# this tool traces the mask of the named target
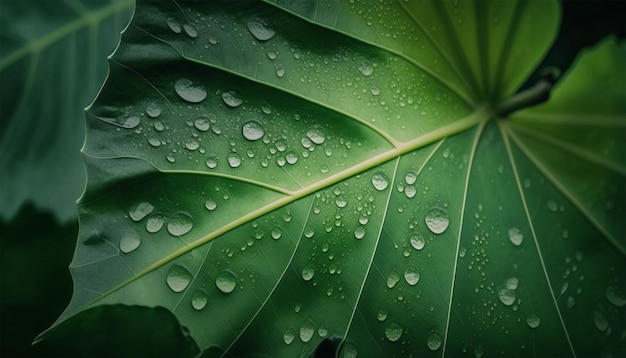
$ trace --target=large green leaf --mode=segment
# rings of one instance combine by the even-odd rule
[[[277,2],[139,2],[135,16],[110,62],[111,77],[87,113],[88,137],[83,150],[88,172],[88,187],[79,205],[81,229],[71,269],[75,285],[74,297],[56,325],[90,307],[116,303],[162,306],[171,310],[207,354],[297,356],[310,355],[325,338],[342,339],[342,356],[500,355],[624,355],[624,256],[624,113],[623,46],[608,41],[580,59],[546,105],[498,118],[522,96],[511,97],[548,49],[555,35],[560,15],[556,1]]]
[[[2,187],[0,194],[0,218],[9,221],[25,202],[31,201],[41,208],[51,210],[60,221],[76,220],[76,200],[84,189],[85,181],[84,165],[78,152],[84,140],[84,108],[93,100],[106,76],[107,68],[105,58],[112,51],[119,40],[119,34],[130,18],[134,0],[55,0],[37,1],[3,0],[0,4],[0,103],[2,110],[0,125],[0,180]]]

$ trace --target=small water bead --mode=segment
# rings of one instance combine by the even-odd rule
[[[509,238],[512,244],[516,246],[520,246],[522,244],[523,240],[523,236],[519,229],[515,227],[508,229]]]
[[[138,248],[141,242],[139,236],[136,232],[132,231],[131,232],[127,232],[123,234],[122,238],[120,240],[119,247],[122,252],[126,254],[131,252]]]
[[[283,335],[283,339],[285,343],[285,344],[289,345],[290,344],[294,341],[295,337],[295,331],[291,328],[287,328],[289,329],[286,329]]]
[[[608,301],[612,304],[617,307],[624,307],[626,304],[626,298],[622,292],[620,292],[619,288],[618,288],[614,286],[611,286],[606,288],[606,297]]]
[[[152,137],[148,139],[148,143],[153,147],[158,147],[162,144],[161,140],[155,137]]]
[[[267,53],[267,57],[271,60],[272,60],[276,59],[278,55],[277,52],[270,50],[268,50]]]
[[[214,157],[210,157],[212,158],[207,159],[205,163],[208,168],[213,169],[217,167],[218,163],[216,158]]]
[[[318,335],[323,338],[324,336],[325,338],[328,334],[328,329],[326,327],[322,326],[318,328]]]
[[[427,345],[430,350],[434,351],[438,350],[441,346],[442,342],[442,338],[440,334],[437,332],[431,332],[427,339]]]
[[[222,98],[225,104],[226,104],[230,107],[235,108],[239,106],[243,103],[243,101],[235,91],[226,91],[222,93]]]
[[[190,215],[184,212],[178,212],[169,219],[167,225],[167,230],[171,235],[176,236],[181,236],[189,232],[193,227],[193,221]]]
[[[183,25],[183,28],[186,34],[191,38],[195,38],[199,35],[198,34],[196,27],[192,24],[187,23]]]
[[[374,87],[374,86],[370,88],[370,93],[375,96],[378,96],[380,93],[380,89],[376,87]]]
[[[296,152],[292,151],[285,153],[285,158],[287,163],[291,165],[295,164],[298,162],[299,158]]]
[[[313,266],[307,265],[302,270],[302,274],[301,272],[302,277],[305,281],[309,281],[314,277],[315,273],[315,270]]]
[[[274,240],[277,240],[281,238],[282,236],[282,231],[278,226],[271,231],[271,235]]]
[[[190,271],[182,265],[176,264],[171,267],[167,274],[166,279],[167,284],[171,290],[178,293],[184,291],[188,286],[192,279],[192,275]]]
[[[498,292],[498,295],[501,302],[507,306],[511,306],[515,301],[516,299],[516,295],[514,290],[509,289],[505,288],[501,288]]]
[[[364,61],[359,64],[358,69],[361,74],[367,77],[371,75],[372,74],[374,69],[372,65],[369,61]]]
[[[189,141],[185,142],[185,148],[191,151],[197,150],[199,147],[200,146],[199,143],[194,140],[187,140]]]
[[[405,196],[410,199],[416,196],[417,190],[415,187],[415,186],[410,185],[406,187],[404,191]]]
[[[171,31],[172,31],[177,34],[182,32],[182,28],[179,22],[172,18],[168,18],[167,20],[167,24]]]
[[[310,128],[309,128],[307,132],[306,133],[306,137],[313,143],[319,145],[323,143],[324,143],[325,139],[326,139],[324,131],[320,126],[315,126]]]
[[[250,19],[247,23],[247,27],[250,32],[257,40],[262,41],[266,41],[270,39],[275,35],[275,31],[271,28],[268,25],[264,19],[256,18],[257,17]]]
[[[406,184],[411,185],[415,184],[415,183],[417,179],[417,173],[414,171],[408,171],[405,176],[405,180]]]
[[[199,116],[201,117],[197,117],[194,121],[194,127],[200,131],[204,132],[209,130],[210,126],[210,122],[209,119],[203,116]]]
[[[250,120],[243,125],[242,130],[243,135],[246,139],[251,141],[255,141],[262,138],[265,133],[263,126],[258,122],[254,120]]]
[[[242,162],[242,160],[240,156],[234,153],[232,153],[228,155],[227,160],[231,168],[236,168],[240,166]]]
[[[410,286],[414,286],[415,285],[419,282],[420,276],[420,275],[416,267],[411,265],[412,266],[408,266],[404,273],[404,277],[406,281]]]
[[[357,358],[358,356],[358,351],[357,347],[353,344],[348,342],[344,342],[341,347],[341,358]]]
[[[162,132],[165,128],[165,127],[162,122],[158,121],[155,121],[153,124],[154,129],[158,132]]]
[[[392,322],[385,327],[385,332],[384,332],[386,337],[389,341],[394,342],[398,341],[401,337],[403,333],[403,328],[398,323]]]
[[[480,345],[478,345],[474,350],[474,356],[477,358],[481,358],[484,354],[484,348]]]
[[[360,226],[354,230],[354,234],[355,238],[359,240],[363,238],[365,236],[366,232],[364,227]]]
[[[212,211],[216,209],[217,205],[217,204],[213,199],[209,199],[205,201],[205,207],[208,211]]]
[[[208,296],[205,290],[203,289],[198,289],[192,294],[191,299],[191,304],[194,309],[198,311],[199,311],[205,308],[207,304],[208,300]]]
[[[529,327],[534,329],[540,326],[541,320],[539,316],[533,313],[528,315],[526,320],[527,324]]]
[[[398,272],[394,271],[392,271],[389,275],[386,282],[388,288],[390,288],[390,289],[396,286],[400,279],[400,276]]]
[[[416,233],[411,236],[409,240],[412,247],[418,251],[423,249],[425,245],[425,241],[423,237],[419,234]]]
[[[518,287],[519,283],[519,279],[515,277],[510,277],[512,278],[507,279],[506,284],[506,288],[512,290],[516,290]]]
[[[383,173],[381,172],[377,172],[372,175],[371,180],[371,181],[373,185],[376,190],[381,191],[385,190],[389,185],[389,180],[387,176]]]
[[[388,314],[387,310],[383,309],[380,309],[377,314],[377,317],[378,321],[382,322],[386,320],[388,316]]]
[[[219,273],[216,277],[215,282],[216,286],[221,292],[226,293],[231,293],[236,287],[237,283],[237,279],[235,275],[231,271],[225,270]]]
[[[429,211],[425,217],[425,222],[430,231],[436,234],[440,234],[444,232],[448,228],[449,224],[449,218],[447,212],[442,209],[438,208],[434,208]]]
[[[308,320],[304,322],[300,328],[299,332],[299,336],[302,341],[302,342],[306,343],[310,341],[314,335],[315,331],[315,327],[312,321]]]
[[[335,200],[335,203],[338,208],[342,208],[346,207],[347,203],[347,200],[342,195]]]
[[[129,210],[129,215],[132,220],[136,222],[140,221],[148,215],[152,213],[154,210],[154,206],[148,202],[143,202],[136,205]]]
[[[600,331],[603,332],[607,331],[608,328],[609,330],[609,324],[608,320],[606,316],[603,312],[596,310],[593,313],[593,318],[595,327]]]
[[[164,219],[162,214],[156,214],[149,217],[146,222],[146,228],[147,232],[151,233],[155,233],[161,230],[164,225]]]
[[[146,113],[149,117],[154,118],[159,117],[162,111],[162,110],[159,104],[155,102],[151,102],[147,105],[146,109]]]
[[[141,122],[141,120],[139,116],[134,115],[126,118],[120,123],[120,126],[124,128],[131,129],[136,128]]]
[[[207,92],[204,86],[200,85],[195,85],[190,79],[183,78],[176,81],[175,86],[175,90],[179,97],[188,102],[193,103],[198,103],[203,101],[207,96]]]

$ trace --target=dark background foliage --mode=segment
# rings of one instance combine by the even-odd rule
[[[184,328],[180,328],[172,314],[166,310],[126,306],[109,306],[92,309],[62,325],[41,342],[35,345],[30,345],[34,338],[53,323],[70,300],[72,289],[71,277],[67,268],[71,260],[78,230],[78,221],[60,225],[50,213],[40,211],[30,204],[25,204],[18,215],[9,222],[0,221],[0,355],[4,357],[23,356],[185,356],[198,354],[197,348],[185,333]],[[539,67],[523,87],[528,87],[540,79],[542,67],[556,66],[565,71],[581,48],[592,45],[610,33],[624,39],[626,31],[626,2],[622,0],[574,1],[563,1],[563,19],[560,33],[553,47]],[[7,83],[0,83],[0,90],[7,91],[11,85]]]

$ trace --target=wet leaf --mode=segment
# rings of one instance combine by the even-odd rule
[[[139,2],[135,16],[110,62],[111,74],[97,100],[87,111],[88,136],[83,150],[88,172],[88,187],[79,204],[81,227],[71,271],[76,285],[72,301],[55,325],[90,307],[119,303],[169,308],[207,354],[305,356],[342,338],[342,356],[575,355],[624,354],[624,231],[620,221],[624,216],[624,84],[613,71],[623,71],[624,46],[609,39],[583,55],[555,89],[550,103],[501,117],[504,108],[524,96],[514,93],[540,60],[555,36],[560,16],[558,4],[550,1],[502,2],[280,2]]]

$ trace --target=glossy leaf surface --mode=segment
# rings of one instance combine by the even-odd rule
[[[105,57],[110,54],[119,40],[119,33],[129,21],[135,1],[129,0],[65,1],[61,0],[33,1],[6,0],[0,4],[0,102],[2,117],[0,123],[0,180],[2,187],[0,194],[0,218],[9,221],[25,202],[31,201],[40,208],[52,211],[60,221],[76,220],[76,202],[85,186],[85,170],[78,151],[84,140],[84,107],[92,102],[106,76],[107,67]]]
[[[81,231],[71,269],[75,284],[73,300],[58,322],[96,305],[118,303],[163,306],[170,309],[209,355],[309,356],[324,338],[343,337],[342,356],[544,355],[624,354],[620,342],[624,326],[624,234],[618,223],[624,211],[623,109],[624,84],[607,85],[604,112],[577,109],[594,84],[624,58],[623,47],[607,42],[589,55],[600,60],[581,60],[555,91],[552,103],[498,119],[498,105],[511,96],[547,50],[557,30],[560,10],[555,2],[322,2],[139,2],[136,14],[110,62],[111,76],[87,115],[88,134],[84,150],[89,185],[80,203]],[[587,128],[569,124],[570,113],[599,132],[583,142],[575,141]],[[583,168],[588,176],[578,182],[571,177]],[[599,115],[613,130],[597,125]]]

